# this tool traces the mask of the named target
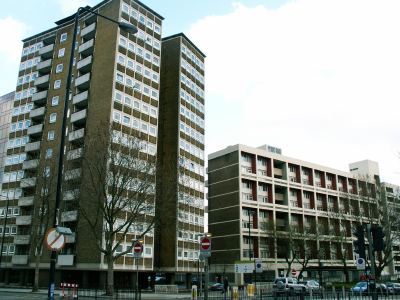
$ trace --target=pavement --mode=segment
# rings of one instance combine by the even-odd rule
[[[36,300],[42,300],[47,299],[47,289],[41,289],[36,292],[32,292],[31,288],[10,288],[0,287],[0,299],[3,300],[29,299]],[[176,299],[186,300],[191,299],[190,293],[168,294],[157,294],[150,292],[142,292],[141,299],[150,300]],[[89,300],[94,299],[112,299],[108,297],[80,296],[81,299]],[[61,290],[55,290],[55,300],[63,299],[60,295]],[[135,299],[130,294],[126,299]],[[122,297],[118,299],[124,299],[124,297]],[[70,298],[65,298],[66,299]]]

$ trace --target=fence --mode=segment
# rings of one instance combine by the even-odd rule
[[[102,300],[100,299],[115,300],[141,300],[141,290],[114,290],[114,295],[112,296],[107,296],[105,290],[95,289],[78,289],[78,299],[86,299],[84,298],[92,299],[97,299]],[[60,298],[63,299],[69,299],[67,298]]]
[[[293,294],[287,293],[277,295],[273,295],[273,291],[258,290],[254,296],[249,296],[246,290],[239,290],[237,295],[233,295],[232,291],[228,291],[226,294],[221,291],[209,291],[208,299],[213,300],[264,300],[262,299],[269,300],[317,300],[321,299],[328,300],[358,300],[356,299],[362,300],[373,299],[371,294],[363,294],[351,292],[350,290],[333,290],[326,291],[326,290],[320,293]],[[376,292],[376,299],[381,300],[381,299],[388,300],[400,299],[400,294],[396,295],[385,292]],[[203,296],[196,299],[200,300],[204,300]]]

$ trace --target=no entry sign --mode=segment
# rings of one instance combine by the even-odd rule
[[[143,250],[143,246],[141,242],[139,241],[135,241],[133,245],[133,256],[136,258],[141,258],[142,256]]]
[[[211,241],[209,237],[202,237],[200,241],[200,254],[204,257],[209,257],[211,254]]]
[[[65,244],[65,238],[63,234],[59,234],[54,227],[48,230],[48,231],[45,238],[46,243],[49,249],[53,251],[57,251],[63,248]]]

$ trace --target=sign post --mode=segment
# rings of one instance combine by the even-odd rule
[[[138,259],[142,258],[143,250],[143,245],[141,240],[135,240],[137,241],[133,241],[133,255],[136,265],[136,282],[135,299],[138,299],[139,283],[139,266]]]
[[[206,235],[200,238],[200,255],[204,258],[205,262],[204,269],[205,273],[204,282],[204,300],[208,300],[208,290],[209,272],[208,259],[211,255],[211,240],[209,236]]]

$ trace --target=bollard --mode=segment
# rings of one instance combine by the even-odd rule
[[[191,299],[193,300],[197,300],[197,285],[192,285],[192,290],[191,297],[192,295]]]
[[[239,295],[238,286],[237,288],[236,286],[232,288],[232,299],[235,300],[239,299]]]

